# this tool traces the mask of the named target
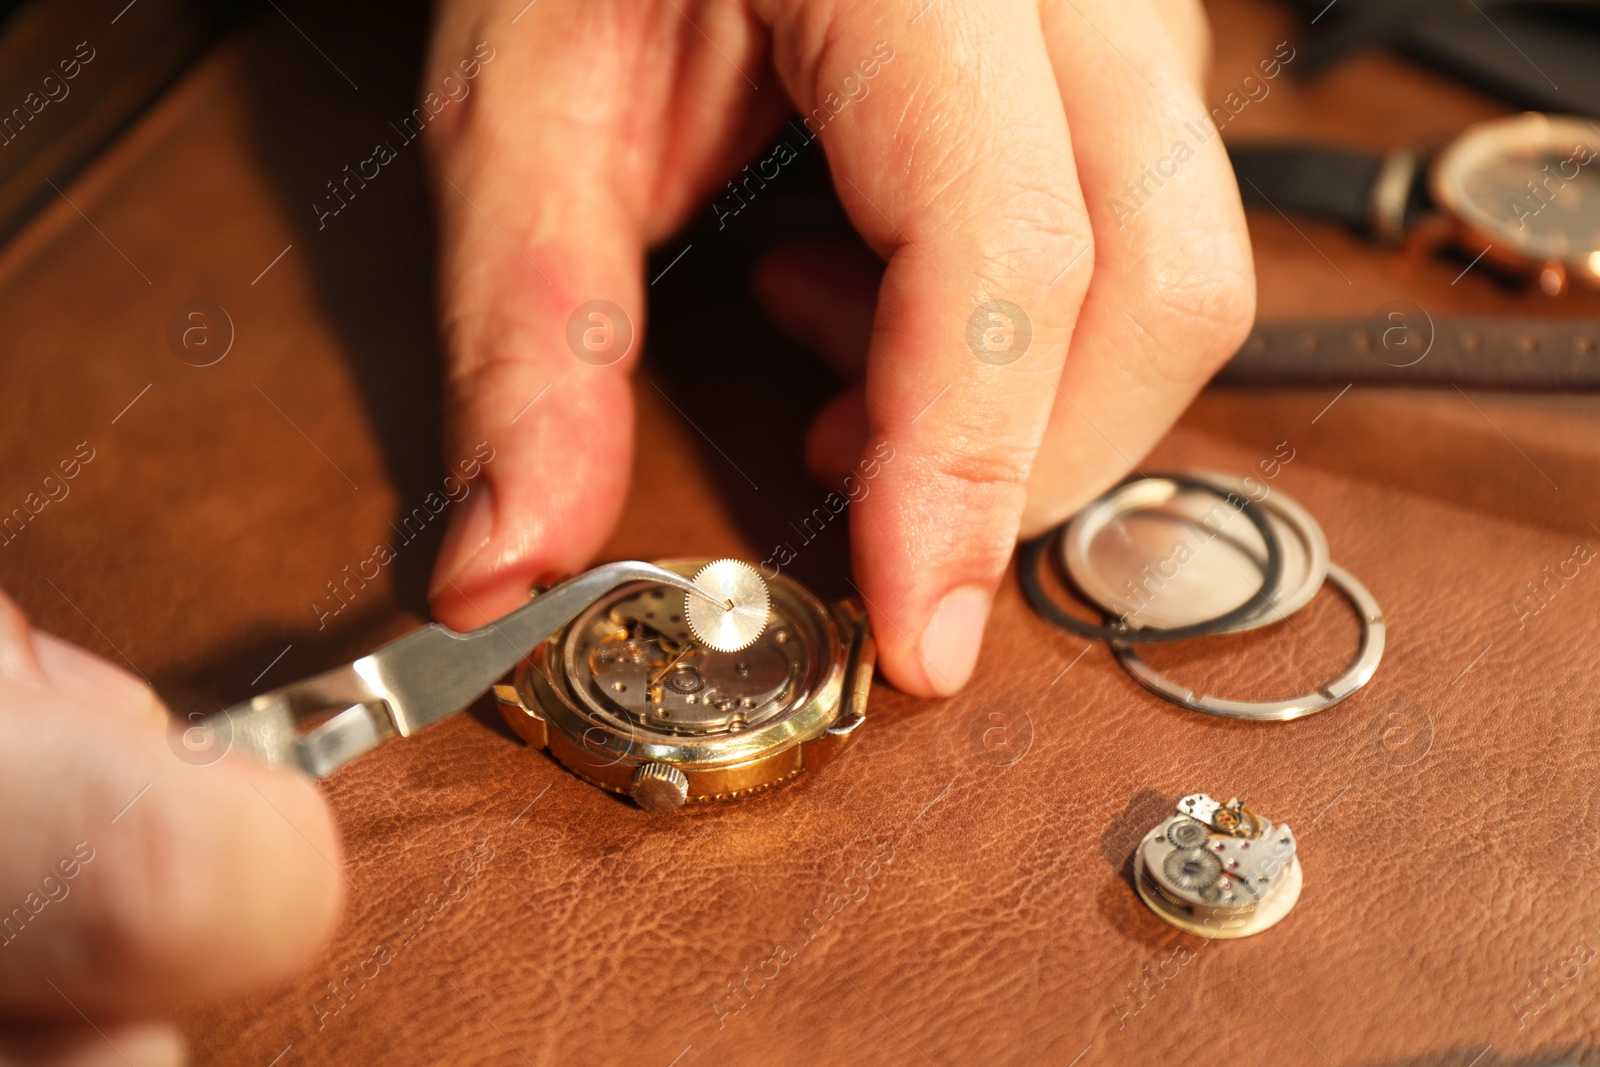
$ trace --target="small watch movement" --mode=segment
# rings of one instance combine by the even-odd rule
[[[1182,797],[1175,812],[1152,829],[1141,842],[1134,859],[1135,881],[1140,898],[1162,919],[1177,928],[1209,938],[1240,938],[1264,931],[1284,918],[1299,899],[1303,879],[1294,836],[1288,825],[1275,825],[1235,799],[1222,804],[1203,793]]]

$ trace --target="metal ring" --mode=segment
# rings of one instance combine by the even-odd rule
[[[1118,626],[1087,623],[1067,613],[1046,592],[1039,577],[1041,559],[1066,524],[1057,527],[1021,547],[1019,554],[1019,583],[1028,602],[1046,621],[1078,636],[1120,644],[1166,643],[1214,634],[1253,617],[1279,593],[1282,577],[1282,548],[1278,538],[1263,510],[1248,500],[1199,479],[1177,474],[1159,474],[1129,480],[1167,481],[1178,487],[1214,494],[1235,505],[1260,534],[1267,551],[1261,589],[1243,604],[1213,619],[1182,627],[1130,629]]]
[[[1330,558],[1327,540],[1317,520],[1282,489],[1272,489],[1259,499],[1252,497],[1247,478],[1209,471],[1191,471],[1185,476],[1210,484],[1212,496],[1246,498],[1267,514],[1284,550],[1280,589],[1267,600],[1260,597],[1253,574],[1244,587],[1251,594],[1247,601],[1259,605],[1252,616],[1213,632],[1241,632],[1265,626],[1304,607],[1322,587]],[[1136,501],[1124,504],[1120,499],[1125,489],[1137,489],[1137,482],[1127,482],[1083,508],[1067,524],[1059,542],[1060,562],[1076,593],[1103,612],[1122,618],[1143,616],[1151,627],[1198,624],[1225,605],[1214,605],[1184,617],[1169,606],[1145,615],[1148,604],[1129,610],[1113,589],[1116,575],[1107,575],[1094,564],[1093,545],[1111,522],[1149,509]],[[1226,521],[1203,541],[1216,537],[1230,542],[1259,571],[1265,560],[1255,550],[1228,534]]]
[[[1365,686],[1376,671],[1384,651],[1386,630],[1380,607],[1367,589],[1340,566],[1330,563],[1327,577],[1351,602],[1361,620],[1362,630],[1360,644],[1355,657],[1344,672],[1312,694],[1276,701],[1236,701],[1195,694],[1157,672],[1128,643],[1114,642],[1111,648],[1122,666],[1141,684],[1169,701],[1197,711],[1225,717],[1261,721],[1280,721],[1296,719],[1327,709]]]

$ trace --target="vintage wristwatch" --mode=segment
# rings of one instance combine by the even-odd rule
[[[187,762],[206,765],[235,748],[273,767],[292,767],[322,778],[389,740],[410,736],[464,708],[493,686],[508,721],[520,736],[548,750],[586,781],[631,796],[646,810],[669,811],[685,803],[748,796],[829,761],[852,741],[864,721],[876,650],[864,614],[853,600],[826,604],[781,574],[767,579],[746,562],[721,560],[654,565],[633,560],[604,564],[539,592],[518,610],[475,631],[459,633],[436,623],[419,628],[350,663],[258,695],[170,735],[174,752]]]
[[[1316,144],[1236,145],[1228,149],[1244,200],[1288,212],[1302,212],[1338,220],[1378,239],[1392,242],[1411,232],[1424,240],[1451,239],[1469,256],[1476,256],[1510,274],[1535,278],[1546,294],[1558,295],[1573,281],[1600,286],[1600,124],[1587,118],[1530,113],[1472,124],[1427,160],[1412,147],[1397,148],[1384,155]],[[1418,225],[1432,219],[1439,225]]]
[[[508,724],[533,747],[543,748],[585,782],[630,797],[647,811],[666,812],[693,803],[741,798],[770,788],[829,761],[853,741],[864,721],[876,649],[861,606],[850,600],[826,604],[781,574],[765,579],[771,602],[765,627],[744,646],[728,652],[709,645],[694,611],[685,611],[685,597],[652,582],[628,584],[599,599],[517,664],[510,681],[493,689]],[[676,560],[658,564],[705,587],[727,580],[730,601],[744,603],[755,598],[738,584],[761,580],[743,563],[744,575],[719,562]],[[739,644],[742,634],[724,635],[715,643],[723,649]],[[706,614],[731,627],[712,607]]]

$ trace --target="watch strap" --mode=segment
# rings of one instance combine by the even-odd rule
[[[1306,56],[1295,65],[1307,77],[1360,51],[1377,46],[1391,47],[1460,81],[1494,95],[1518,107],[1558,113],[1588,115],[1600,113],[1600,65],[1593,62],[1600,32],[1592,0],[1565,2],[1536,0],[1343,0],[1335,5],[1323,0],[1287,0],[1309,23]]]
[[[1365,233],[1385,239],[1395,239],[1427,204],[1426,186],[1418,157],[1403,149],[1384,155],[1328,145],[1292,143],[1230,147],[1229,154],[1244,202],[1267,206],[1286,213],[1294,212],[1335,220]]]
[[[1600,389],[1600,320],[1461,316],[1430,318],[1414,303],[1397,301],[1383,307],[1366,320],[1303,320],[1260,323],[1215,380],[1220,384],[1251,385],[1351,384],[1456,385],[1535,390]]]

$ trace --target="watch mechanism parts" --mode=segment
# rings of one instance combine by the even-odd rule
[[[723,600],[723,610],[701,597],[685,594],[684,618],[696,641],[709,650],[732,652],[746,648],[756,641],[767,624],[770,608],[770,598],[766,586],[754,568],[734,560],[720,560],[706,565],[691,579],[698,588]]]
[[[1160,918],[1179,929],[1208,938],[1236,939],[1262,932],[1285,918],[1301,894],[1302,874],[1294,836],[1288,825],[1275,825],[1235,798],[1222,805],[1202,792],[1182,797],[1174,813],[1146,834],[1134,857],[1135,884],[1140,897]]]
[[[648,581],[625,586],[603,596],[518,664],[509,683],[494,688],[506,722],[531,745],[546,749],[578,777],[607,790],[627,795],[647,811],[666,812],[693,803],[741,798],[768,789],[829,761],[850,743],[863,723],[875,659],[875,646],[861,606],[849,600],[827,605],[781,574],[767,580],[745,562],[668,561],[659,566],[688,577],[713,599],[696,598]]]
[[[1076,635],[1107,641],[1120,664],[1142,685],[1171,702],[1208,714],[1252,720],[1289,720],[1325,710],[1369,683],[1382,659],[1386,634],[1382,613],[1374,598],[1353,576],[1330,560],[1326,537],[1313,515],[1282,491],[1255,480],[1209,472],[1132,477],[1094,501],[1066,523],[1022,548],[1019,561],[1020,583],[1031,606],[1049,622]],[[1157,672],[1139,653],[1138,646],[1255,629],[1286,620],[1309,603],[1328,581],[1353,604],[1362,626],[1358,651],[1341,674],[1311,693],[1280,700],[1242,701],[1199,694]],[[1071,615],[1045,588],[1040,570],[1052,562],[1068,586],[1106,617],[1101,625]]]

